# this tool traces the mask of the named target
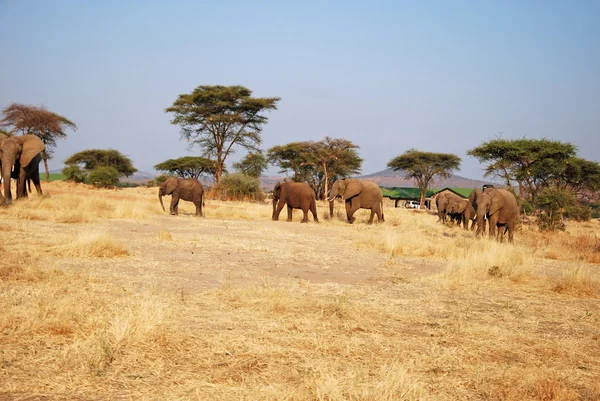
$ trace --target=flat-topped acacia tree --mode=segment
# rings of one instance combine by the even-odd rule
[[[425,152],[414,149],[411,149],[391,160],[387,166],[395,170],[401,170],[405,172],[405,177],[409,179],[414,179],[419,189],[420,195],[420,208],[424,207],[426,191],[434,176],[439,176],[444,178],[448,178],[452,172],[458,169],[461,162],[461,158],[453,154],[441,153]]]
[[[261,134],[263,126],[269,121],[264,112],[277,109],[278,97],[266,98],[258,98],[252,97],[252,91],[242,86],[203,85],[196,88],[190,93],[179,95],[172,106],[168,107],[165,111],[173,114],[172,124],[179,125],[181,138],[187,140],[191,147],[198,146],[205,156],[215,160],[215,182],[219,185],[227,157],[234,151],[233,146],[239,146],[250,151],[257,151],[261,143]]]
[[[38,136],[45,145],[45,149],[41,152],[45,170],[46,181],[49,181],[49,177],[48,160],[52,158],[57,139],[63,139],[67,137],[66,129],[77,131],[77,125],[65,117],[50,111],[43,107],[14,103],[3,109],[4,118],[0,122],[0,126],[7,127],[8,129],[7,133],[26,135],[30,134]]]
[[[215,176],[215,161],[203,157],[195,156],[185,156],[175,159],[169,159],[154,166],[155,170],[182,178],[194,178],[198,179],[200,175]]]

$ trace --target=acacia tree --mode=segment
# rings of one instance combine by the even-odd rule
[[[526,191],[530,201],[534,201],[536,196],[542,188],[545,188],[559,180],[570,159],[576,156],[576,146],[570,143],[545,139],[531,139],[524,138],[514,140],[498,139],[490,140],[475,148],[468,150],[467,154],[476,158],[482,163],[488,163],[485,175],[501,177],[508,186],[518,182],[520,198],[524,198]]]
[[[67,178],[72,180],[86,182],[96,185],[98,183],[88,181],[94,177],[108,177],[110,184],[117,183],[119,177],[128,177],[137,171],[130,159],[116,150],[110,149],[92,149],[82,151],[74,154],[65,160],[66,167],[63,171]],[[99,186],[103,186],[106,182],[101,182]]]
[[[158,171],[183,178],[199,178],[200,175],[209,175],[214,177],[215,171],[215,162],[209,158],[190,156],[186,156],[180,158],[167,160],[154,166],[154,168]]]
[[[242,86],[197,86],[190,94],[181,94],[173,104],[166,109],[166,113],[173,113],[172,124],[179,125],[181,137],[189,142],[191,147],[199,146],[205,156],[215,159],[215,182],[219,185],[227,157],[234,151],[233,147],[238,146],[255,152],[261,144],[261,133],[263,126],[269,121],[264,112],[277,109],[277,104],[280,98],[252,98],[252,91]]]
[[[263,172],[268,166],[268,161],[266,157],[263,152],[259,150],[260,151],[250,152],[241,160],[233,164],[234,169],[239,172],[255,178],[260,178]]]
[[[68,129],[77,130],[77,125],[65,117],[53,112],[49,111],[43,106],[39,107],[14,103],[3,110],[4,118],[0,121],[0,125],[9,128],[10,133],[31,134],[38,136],[46,146],[41,155],[43,160],[46,174],[46,181],[49,181],[48,159],[52,159],[57,139],[63,139],[67,137],[66,130]]]
[[[414,149],[411,149],[400,155],[388,162],[387,166],[395,171],[399,170],[403,170],[407,179],[414,179],[420,193],[420,207],[423,208],[425,203],[426,190],[434,178],[434,176],[438,176],[442,178],[447,178],[460,167],[461,158],[453,154],[425,152]]]
[[[324,199],[328,194],[330,185],[337,179],[351,176],[360,172],[362,161],[357,152],[358,146],[348,140],[326,137],[320,141],[293,142],[286,145],[275,146],[269,149],[268,156],[271,163],[279,167],[281,173],[293,172],[293,181],[306,181],[315,191],[317,198]]]

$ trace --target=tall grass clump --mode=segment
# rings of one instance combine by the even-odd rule
[[[102,258],[127,256],[129,252],[126,247],[107,233],[97,232],[89,232],[80,234],[76,237],[68,237],[64,239],[63,243],[53,247],[53,253],[58,256],[67,257],[83,257]]]
[[[258,178],[252,177],[242,173],[236,173],[223,176],[220,183],[211,188],[206,197],[213,199],[226,200],[260,202],[264,200],[265,196],[260,187],[260,182]]]

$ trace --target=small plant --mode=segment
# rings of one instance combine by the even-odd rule
[[[572,193],[558,189],[544,189],[539,194],[535,200],[535,204],[537,208],[541,213],[538,216],[538,225],[541,231],[548,231],[565,230],[565,225],[563,221],[565,208],[575,205],[575,199]]]
[[[574,204],[565,208],[565,217],[577,221],[589,221],[592,217],[592,209],[587,206],[578,204]]]
[[[526,215],[530,215],[534,212],[534,208],[532,204],[528,201],[526,200],[522,200],[520,208],[521,214]]]
[[[219,198],[223,200],[237,200],[260,201],[264,200],[265,196],[260,187],[259,179],[241,173],[225,174],[219,184],[213,187],[212,191]]]
[[[97,188],[110,188],[114,187],[118,184],[119,180],[119,174],[118,170],[113,167],[97,167],[88,174],[86,182],[92,185]]]
[[[86,181],[86,172],[81,169],[78,165],[69,165],[62,170],[62,172],[65,176],[67,181],[70,181],[78,183],[82,183]]]

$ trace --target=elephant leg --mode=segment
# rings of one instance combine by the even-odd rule
[[[368,222],[368,224],[372,224],[374,218],[375,212],[374,208],[373,207],[370,211],[370,216]]]
[[[173,215],[178,215],[178,210],[179,196],[174,194],[173,193],[170,207],[170,214]]]
[[[317,214],[316,203],[316,201],[313,201],[311,204],[311,205],[310,209],[314,219],[314,221],[318,223],[319,222]]]
[[[292,221],[293,208],[288,204],[287,206],[287,210],[288,214],[287,221],[290,222]]]
[[[282,210],[285,204],[285,202],[284,201],[280,199],[277,203],[276,209],[274,211],[272,220],[273,219],[274,221],[278,221],[280,213]]]
[[[33,174],[32,180],[36,189],[38,196],[43,196],[43,192],[42,192],[40,180],[39,175],[39,171],[36,175],[36,173]]]
[[[511,222],[508,226],[508,242],[510,243],[514,243],[514,236],[515,226],[515,222]]]
[[[196,210],[195,215],[197,216],[201,216],[201,202],[195,202]]]
[[[301,223],[307,223],[308,221],[308,208],[304,208],[302,209],[303,213],[303,220],[302,218]]]
[[[17,199],[24,197],[28,197],[26,187],[26,175],[23,166],[20,166],[20,170],[19,175],[17,179]]]
[[[354,213],[358,210],[360,206],[357,197],[351,199],[346,201],[346,205],[347,217],[349,223],[351,224],[356,220],[353,216]]]
[[[496,230],[497,226],[498,218],[497,216],[490,216],[488,220],[489,224],[489,238],[492,239],[496,236]]]

